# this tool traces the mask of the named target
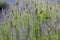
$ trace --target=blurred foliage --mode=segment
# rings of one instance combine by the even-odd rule
[[[10,16],[8,15],[9,16],[10,20],[7,19],[4,15],[4,24],[2,25],[2,28],[0,29],[0,40],[60,40],[59,36],[60,37],[60,30],[56,31],[56,32],[54,31],[55,33],[51,33],[52,30],[54,30],[55,24],[50,26],[48,25],[49,20],[53,20],[53,21],[56,20],[56,21],[60,21],[60,13],[59,12],[57,13],[56,19],[53,20],[53,18],[55,18],[55,15],[54,14],[55,14],[54,11],[55,10],[54,8],[51,8],[51,5],[47,5],[46,7],[43,3],[38,4],[36,13],[38,13],[36,15],[34,14],[35,13],[35,8],[34,8],[34,5],[32,4],[30,5],[30,9],[28,5],[28,8],[24,7],[21,8],[22,11],[19,13],[20,10],[19,9],[20,9],[20,7],[18,6],[16,7],[16,5],[14,5],[15,6],[15,9],[9,9],[10,11],[8,11],[8,14],[10,13]],[[43,31],[41,30],[42,29],[41,24],[43,22],[46,23],[47,26],[48,26],[48,32],[46,33],[47,35],[42,34],[45,32],[41,33]],[[32,2],[33,4],[34,2]],[[27,11],[29,11],[28,13]],[[11,30],[13,31],[11,32]],[[42,35],[44,35],[43,37]],[[8,34],[11,33],[11,34]],[[33,5],[33,6],[32,6]],[[19,9],[18,8],[19,8]],[[13,11],[12,11],[13,10]],[[30,10],[30,11],[29,10]],[[10,12],[11,12],[11,13]],[[31,13],[30,13],[31,12]],[[54,15],[54,16],[53,15]],[[44,26],[45,27],[45,26]],[[50,33],[51,33],[51,34]]]

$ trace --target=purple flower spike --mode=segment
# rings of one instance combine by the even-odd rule
[[[19,2],[17,2],[16,5],[19,5]]]

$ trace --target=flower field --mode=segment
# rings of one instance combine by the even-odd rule
[[[2,7],[2,13],[0,9],[0,40],[60,40],[60,5],[59,2],[60,4],[59,0],[57,2],[53,1],[52,2],[45,0],[36,0],[38,1],[32,0],[24,0],[26,1],[22,0],[19,0],[13,3],[9,4],[9,7],[4,9]]]

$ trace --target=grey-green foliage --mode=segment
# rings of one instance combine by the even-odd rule
[[[7,14],[5,16],[3,11],[3,16],[5,17],[3,19],[4,21],[3,22],[2,28],[0,29],[0,33],[1,35],[0,35],[0,38],[1,40],[60,40],[59,37],[60,37],[60,30],[59,29],[56,30],[57,26],[56,26],[57,25],[56,22],[58,22],[58,21],[60,22],[60,15],[59,15],[60,14],[58,9],[58,13],[57,14],[55,12],[57,8],[57,6],[58,6],[59,9],[59,6],[57,5],[55,7],[53,6],[48,3],[48,5],[45,5],[45,3],[37,3],[35,1],[27,1],[27,2],[23,2],[22,4],[19,4],[19,2],[17,2],[18,4],[11,6],[12,8],[9,9],[7,12]],[[21,6],[20,6],[21,5]],[[55,8],[56,7],[56,8]],[[59,36],[59,37],[58,36]]]

